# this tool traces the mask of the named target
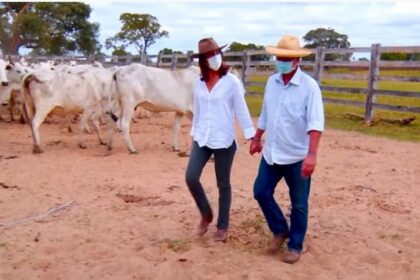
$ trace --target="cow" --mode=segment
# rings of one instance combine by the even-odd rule
[[[129,126],[136,106],[139,105],[152,112],[175,112],[175,120],[173,128],[173,140],[172,147],[175,151],[179,150],[178,138],[178,134],[181,124],[181,119],[183,115],[192,116],[194,103],[193,98],[193,82],[199,78],[200,71],[198,67],[194,66],[184,69],[173,71],[147,66],[140,64],[132,64],[127,66],[123,66],[118,69],[114,75],[116,91],[116,101],[114,103],[119,105],[121,110],[117,117],[114,113],[113,120],[121,118],[121,127],[124,139],[130,153],[134,154],[138,153],[132,143],[130,136]],[[109,139],[108,148],[112,149],[112,138]]]
[[[21,93],[20,86],[23,76],[30,72],[30,68],[25,66],[19,62],[13,63],[10,59],[9,62],[6,66],[7,76],[9,83],[7,95],[8,97],[8,103],[10,115],[10,121],[15,121],[14,113],[18,107],[20,116],[20,122],[25,123],[22,110],[21,109],[23,105],[23,97]]]
[[[0,78],[1,86],[3,87],[7,87],[9,83],[7,78],[6,71],[7,62],[5,60],[1,59],[0,60]]]
[[[78,142],[80,148],[86,148],[81,135],[90,117],[93,121],[93,126],[98,137],[99,143],[105,145],[105,143],[101,138],[99,132],[98,115],[102,114],[103,110],[102,105],[104,101],[100,93],[95,85],[96,80],[90,73],[78,74],[72,74],[54,71],[47,68],[33,71],[33,72],[24,76],[21,86],[24,99],[24,112],[31,128],[34,142],[33,153],[42,153],[40,142],[39,127],[44,120],[48,113],[58,107],[64,109],[65,113],[76,113],[83,112],[81,119]]]

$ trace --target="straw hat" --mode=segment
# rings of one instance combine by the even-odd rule
[[[299,39],[295,36],[289,35],[284,35],[280,40],[277,45],[278,46],[266,46],[265,50],[266,50],[267,53],[277,56],[284,57],[303,57],[311,54],[311,51],[309,49],[303,48],[300,47]]]
[[[194,58],[200,57],[199,56],[199,55],[204,54],[211,51],[220,50],[228,45],[226,44],[221,47],[220,47],[214,39],[210,37],[211,38],[204,38],[199,41],[198,46],[198,53],[195,53],[190,56]]]

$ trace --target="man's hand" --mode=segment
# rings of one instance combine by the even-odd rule
[[[255,153],[260,153],[262,150],[261,139],[256,137],[254,137],[251,142],[250,146],[250,150],[249,151],[252,156]]]
[[[302,176],[306,178],[310,177],[314,171],[316,163],[316,155],[310,154],[308,154],[304,160],[302,166]]]

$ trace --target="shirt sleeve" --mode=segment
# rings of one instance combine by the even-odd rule
[[[313,130],[320,131],[320,132],[324,131],[324,110],[321,91],[318,85],[314,81],[314,84],[311,89],[308,100],[307,107],[307,132]]]
[[[236,117],[238,121],[243,132],[245,138],[248,139],[252,138],[255,134],[255,130],[244,96],[245,90],[241,82],[237,79],[236,79],[233,92],[233,104]]]

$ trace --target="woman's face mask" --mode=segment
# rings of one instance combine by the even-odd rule
[[[207,59],[208,64],[210,69],[214,70],[215,71],[219,70],[220,66],[221,68],[222,60],[222,55],[219,53]]]
[[[276,68],[279,73],[283,74],[287,74],[293,71],[294,67],[293,66],[293,62],[295,61],[276,61]]]

